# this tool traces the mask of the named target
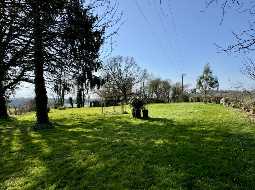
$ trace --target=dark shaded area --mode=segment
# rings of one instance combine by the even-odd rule
[[[197,123],[190,122],[184,125],[176,123],[171,120],[163,118],[151,118],[146,121],[135,122],[131,119],[118,116],[112,117],[101,117],[96,120],[91,117],[84,121],[84,119],[77,120],[70,125],[63,123],[67,120],[55,120],[55,129],[44,131],[34,132],[30,129],[34,124],[25,121],[18,123],[18,126],[12,125],[19,121],[8,121],[0,123],[1,150],[0,155],[0,185],[4,190],[6,181],[20,177],[25,177],[26,189],[48,188],[57,189],[154,189],[202,189],[252,189],[255,185],[255,164],[254,160],[255,152],[255,145],[254,136],[247,134],[235,134],[224,128],[224,123],[217,129],[199,127]],[[13,142],[18,139],[20,148],[13,150]],[[36,173],[39,162],[44,168],[41,172]],[[35,170],[32,176],[31,168]],[[209,122],[202,125],[210,125]]]
[[[0,88],[0,119],[4,119],[8,117],[7,109],[6,104],[6,100],[3,93],[1,91],[1,86]]]

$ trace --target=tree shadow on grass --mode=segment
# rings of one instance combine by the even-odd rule
[[[150,117],[147,119],[145,119],[145,121],[154,122],[160,122],[170,124],[170,125],[174,123],[174,121],[170,119],[164,118],[156,118]]]
[[[5,140],[1,138],[1,153],[0,186],[11,188],[11,181],[19,184],[20,189],[34,189],[38,188],[45,189],[49,188],[56,189],[161,189],[197,189],[252,189],[255,185],[254,163],[255,151],[255,144],[254,137],[249,134],[236,134],[223,127],[206,129],[202,128],[192,121],[184,125],[176,123],[172,120],[161,118],[152,118],[146,121],[117,116],[113,117],[87,118],[78,118],[69,124],[65,124],[65,120],[55,120],[56,128],[51,130],[34,132],[30,130],[33,124],[29,121],[15,122],[10,122],[7,129],[3,130],[4,126],[0,127],[1,135]]]

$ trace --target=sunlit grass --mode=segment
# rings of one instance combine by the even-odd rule
[[[43,131],[32,131],[35,118],[34,113],[20,116],[10,121],[0,121],[0,128],[0,189],[116,189],[199,189],[255,189],[255,125],[250,122],[244,114],[218,105],[192,104],[156,104],[149,107],[150,120],[142,120],[134,119],[129,115],[120,115],[121,108],[104,108],[103,113],[101,108],[70,109],[64,110],[51,110],[50,115],[51,120],[55,126],[55,129]]]

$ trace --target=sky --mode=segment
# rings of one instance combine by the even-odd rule
[[[119,4],[119,10],[122,10],[124,14],[122,21],[123,22],[117,35],[113,37],[113,50],[110,56],[114,56],[118,55],[134,57],[138,65],[145,69],[155,77],[159,77],[163,79],[169,79],[173,82],[180,82],[182,73],[185,73],[184,83],[190,86],[190,88],[195,87],[196,80],[203,70],[204,64],[209,63],[214,73],[218,78],[220,83],[220,89],[235,89],[239,86],[248,89],[255,87],[255,82],[245,76],[241,71],[243,63],[243,55],[237,54],[228,54],[219,52],[215,44],[225,47],[235,41],[232,32],[238,32],[247,27],[249,18],[244,14],[229,10],[225,16],[221,25],[221,8],[215,4],[206,9],[205,0],[198,0],[194,1],[186,0],[164,0],[160,6],[159,0],[118,0]],[[34,96],[33,87],[29,85],[23,85],[23,88],[17,91],[16,97],[29,97]],[[51,96],[50,91],[47,95]]]

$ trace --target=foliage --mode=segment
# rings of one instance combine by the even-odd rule
[[[111,106],[109,105],[115,106],[122,102],[122,95],[120,91],[118,90],[116,86],[112,85],[112,83],[110,82],[106,82],[100,89],[96,91],[97,95],[104,101],[106,105]]]
[[[164,104],[150,105],[151,119],[147,120],[132,119],[127,115],[115,115],[109,111],[113,108],[107,108],[108,115],[101,114],[101,108],[69,109],[61,111],[52,110],[49,115],[51,119],[56,125],[55,129],[36,132],[32,130],[35,114],[25,115],[9,121],[1,121],[0,126],[0,189],[114,189],[118,190],[125,189],[203,189],[211,190],[218,189],[253,189],[255,182],[254,172],[255,168],[254,154],[255,138],[255,129],[253,124],[247,120],[244,114],[217,105],[191,104],[184,104]]]
[[[167,80],[162,80],[158,78],[159,79],[154,79],[150,81],[149,82],[149,97],[154,99],[158,101],[166,102],[170,102],[171,85],[169,81]]]
[[[101,61],[99,57],[100,50],[104,42],[105,38],[105,32],[106,26],[95,26],[99,23],[100,19],[97,15],[93,15],[89,7],[85,8],[82,4],[78,3],[73,3],[69,10],[69,17],[67,25],[67,29],[65,31],[66,46],[71,54],[73,65],[71,79],[72,77],[73,83],[77,88],[77,103],[78,107],[84,107],[84,101],[85,103],[84,95],[88,90],[102,85],[102,80],[93,74],[101,67]]]
[[[172,87],[171,100],[174,102],[181,102],[183,101],[182,96],[183,92],[182,91],[182,85],[179,83],[175,83]]]
[[[146,103],[145,102],[145,101],[140,98],[136,97],[134,97],[130,100],[130,104],[133,109],[139,110],[143,109]]]
[[[65,102],[65,95],[71,92],[71,91],[73,87],[72,81],[68,80],[68,78],[66,76],[65,72],[61,71],[59,72],[57,72],[53,75],[52,75],[54,79],[52,84],[52,88],[53,92],[57,95],[56,99],[56,103],[58,107],[59,106],[63,107]]]
[[[205,98],[209,91],[217,88],[218,90],[219,86],[219,82],[217,78],[213,74],[209,64],[206,64],[203,71],[203,74],[200,76],[199,77],[197,81],[197,89],[198,89],[203,93],[204,93]]]
[[[7,117],[7,112],[6,101],[10,92],[12,94],[21,81],[31,82],[30,78],[29,73],[32,69],[30,64],[31,58],[28,51],[31,51],[30,42],[31,44],[29,29],[29,24],[28,15],[26,11],[24,11],[25,7],[24,3],[20,3],[16,0],[10,1],[3,0],[0,4],[0,72],[0,118]]]
[[[198,94],[194,95],[191,95],[191,97],[189,97],[189,101],[192,102],[206,102],[211,103],[220,104],[220,102],[223,97],[223,96],[216,95],[212,95],[204,97],[202,94]]]
[[[239,109],[241,109],[244,111],[252,113],[250,114],[255,114],[255,96],[254,92],[244,91],[240,92],[232,93],[225,94],[221,101],[221,104],[225,106],[231,107]]]
[[[46,89],[46,82],[53,83],[53,90],[60,96],[60,105],[64,105],[64,96],[73,84],[69,83],[71,78],[77,80],[78,91],[84,89],[84,86],[94,87],[102,81],[92,74],[100,68],[100,61],[99,57],[100,49],[107,37],[112,36],[116,31],[106,35],[107,30],[114,27],[115,17],[118,11],[116,5],[112,6],[110,1],[106,0],[89,2],[72,0],[71,1],[63,0],[54,1],[50,0],[39,1],[35,0],[29,0],[15,1],[3,1],[0,5],[0,22],[1,26],[0,37],[0,55],[1,53],[0,67],[1,71],[5,71],[0,74],[0,117],[6,112],[5,99],[4,97],[7,90],[15,88],[20,82],[28,79],[35,83],[35,94],[37,123],[46,126],[49,122],[47,111],[47,107],[48,99]],[[98,8],[102,8],[103,15],[94,10]],[[32,72],[35,76],[29,76]],[[46,80],[45,75],[50,81]]]
[[[150,97],[154,97],[155,96],[158,101],[160,98],[160,90],[159,90],[161,82],[161,79],[157,78],[158,79],[151,80],[149,83],[149,87]]]

